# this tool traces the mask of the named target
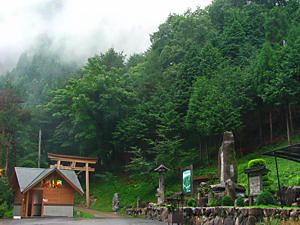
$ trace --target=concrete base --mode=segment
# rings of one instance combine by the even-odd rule
[[[44,216],[49,216],[66,217],[73,217],[73,206],[62,206],[50,205],[52,206],[45,205],[44,208]]]

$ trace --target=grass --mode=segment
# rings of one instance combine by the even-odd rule
[[[149,202],[155,202],[156,200],[155,194],[158,183],[158,174],[150,175],[146,179],[145,177],[138,179],[140,182],[135,182],[126,178],[120,178],[109,173],[106,173],[102,175],[96,175],[92,181],[90,186],[91,188],[91,196],[97,200],[91,204],[91,208],[102,211],[112,212],[112,200],[114,193],[118,193],[120,200],[120,213],[124,213],[126,207],[136,207],[138,197],[139,198],[140,206],[142,206]],[[248,161],[257,158],[265,158],[269,170],[268,177],[274,182],[271,186],[273,191],[278,190],[275,163],[273,157],[262,156],[262,153],[268,151],[288,145],[286,141],[282,141],[282,142],[262,148],[253,153],[243,156],[238,159],[238,183],[247,188],[247,176],[243,171],[247,167]],[[283,159],[278,159],[278,164],[281,184],[284,186],[293,185],[300,185],[300,163],[290,161]],[[172,193],[180,191],[180,181],[178,171],[176,173],[168,172],[165,177],[166,195],[170,195]],[[212,173],[217,174],[217,167],[209,167],[211,168],[197,169],[194,170],[194,175],[206,175]],[[292,140],[295,143],[300,141],[300,136],[294,136]]]
[[[112,212],[112,200],[114,193],[118,193],[119,195],[121,212],[120,213],[124,212],[126,207],[136,207],[137,201],[139,198],[139,204],[142,206],[149,202],[154,201],[155,199],[154,190],[155,192],[155,185],[150,178],[148,182],[144,181],[137,183],[132,182],[120,179],[118,177],[114,176],[110,173],[107,173],[101,177],[96,178],[91,186],[91,196],[95,197],[96,201],[92,204],[91,203],[91,208],[102,211]]]
[[[94,215],[84,212],[74,210],[74,217],[77,218],[94,218]]]

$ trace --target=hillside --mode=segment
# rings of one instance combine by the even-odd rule
[[[120,207],[122,208],[121,213],[124,209],[124,207],[136,207],[136,203],[138,198],[140,199],[140,204],[144,205],[149,202],[156,202],[155,191],[157,187],[158,177],[154,175],[150,180],[129,181],[122,177],[122,178],[115,176],[110,173],[108,173],[101,175],[96,175],[91,186],[92,188],[91,194],[97,201],[90,207],[102,211],[111,211],[111,203],[113,194],[117,192],[120,196]],[[273,182],[271,186],[272,190],[276,191],[278,189],[276,172],[274,158],[270,157],[262,156],[261,153],[283,147],[287,145],[287,141],[283,141],[276,144],[270,145],[259,149],[255,152],[238,158],[238,168],[239,174],[238,179],[240,184],[247,188],[247,176],[243,172],[247,165],[249,160],[257,158],[261,158],[265,159],[267,163],[267,167],[270,171],[268,176]],[[300,163],[295,162],[282,159],[278,159],[278,162],[281,184],[286,186],[291,185],[300,185],[300,177],[299,173],[300,169]],[[179,174],[172,172],[168,172],[166,180],[166,194],[169,194],[180,191],[180,181]],[[199,175],[206,175],[209,173],[217,173],[217,169],[215,166],[210,168],[198,169],[196,168],[194,172],[196,176]],[[295,143],[300,141],[300,136],[293,136],[292,140]]]

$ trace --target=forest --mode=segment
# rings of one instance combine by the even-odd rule
[[[90,57],[86,62],[78,63],[68,59],[62,59],[60,53],[51,51],[48,43],[52,41],[46,37],[41,38],[35,48],[30,49],[21,55],[15,68],[0,76],[0,167],[7,171],[15,165],[37,167],[38,141],[38,131],[42,130],[42,166],[47,167],[47,152],[98,157],[97,171],[107,171],[141,178],[157,165],[162,163],[174,169],[192,164],[199,169],[217,163],[217,154],[224,131],[232,131],[235,136],[237,155],[245,155],[264,145],[286,138],[291,144],[291,136],[298,133],[299,125],[300,63],[300,2],[296,0],[216,0],[205,9],[189,10],[182,15],[172,14],[161,24],[156,32],[150,35],[151,45],[148,50],[140,54],[127,55],[112,48],[107,51]]]

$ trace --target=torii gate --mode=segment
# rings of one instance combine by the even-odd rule
[[[98,159],[94,157],[85,157],[69,155],[65,155],[50,153],[48,153],[48,158],[52,161],[56,161],[55,165],[50,165],[50,168],[54,168],[68,170],[81,171],[85,171],[86,181],[86,207],[88,208],[90,203],[89,188],[89,172],[94,172],[95,170],[94,168],[90,167],[89,168],[89,164],[96,164],[96,163]],[[84,166],[81,165],[85,164],[84,165]]]

